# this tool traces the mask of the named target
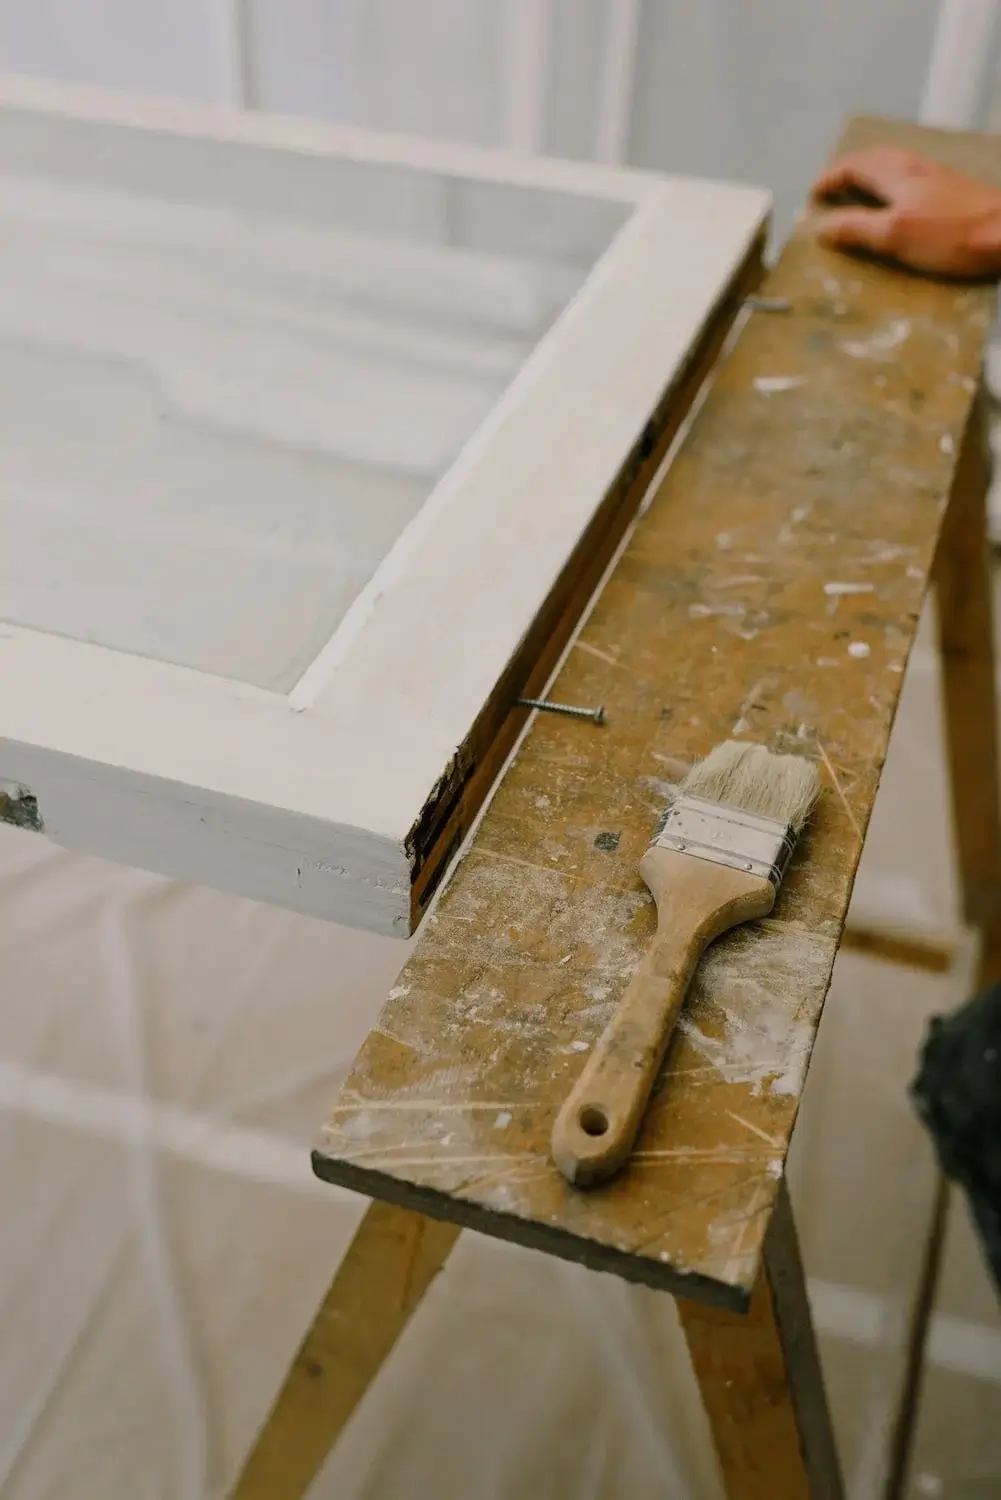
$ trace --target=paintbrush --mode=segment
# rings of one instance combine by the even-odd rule
[[[551,1136],[552,1159],[570,1183],[583,1187],[608,1179],[623,1165],[631,1150],[689,984],[704,951],[715,938],[736,925],[762,917],[772,910],[780,883],[817,794],[818,778],[815,766],[801,757],[776,755],[761,746],[731,741],[717,747],[686,777],[638,867],[657,904],[657,933],[556,1119]]]

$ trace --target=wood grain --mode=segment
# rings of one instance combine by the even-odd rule
[[[748,1306],[938,540],[941,520],[970,415],[994,303],[991,288],[936,283],[823,250],[801,224],[764,289],[793,303],[789,315],[753,314],[564,665],[554,697],[607,704],[608,728],[548,718],[535,723],[348,1078],[314,1160],[321,1177],[684,1295]],[[552,1122],[654,932],[654,907],[636,869],[661,809],[695,758],[730,735],[812,753],[826,786],[771,917],[719,940],[700,967],[631,1163],[615,1181],[587,1194],[570,1188],[547,1157]],[[843,144],[908,143],[1001,183],[1001,147],[988,140],[867,119],[855,122]]]
[[[301,1500],[338,1436],[385,1361],[438,1271],[442,1268],[458,1235],[457,1228],[375,1202],[366,1212],[231,1495],[231,1500]]]

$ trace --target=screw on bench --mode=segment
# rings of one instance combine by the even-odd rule
[[[604,705],[593,708],[561,704],[546,700],[527,698],[518,698],[515,703],[520,706],[577,718],[587,719],[600,726],[606,723]]]

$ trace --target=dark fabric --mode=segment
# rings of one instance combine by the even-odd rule
[[[1001,984],[968,1002],[951,1016],[932,1021],[912,1091],[919,1112],[931,1134],[944,1172],[966,1191],[997,1290],[1001,1295]]]

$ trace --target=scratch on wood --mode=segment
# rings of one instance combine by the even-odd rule
[[[622,663],[615,657],[609,653],[587,642],[578,640],[575,644],[575,649],[591,655],[614,667],[621,667]]]
[[[816,743],[820,755],[831,779],[834,788],[844,808],[861,847],[863,840],[862,832],[839,778],[823,744],[818,739]]]
[[[774,1149],[779,1150],[785,1149],[782,1142],[747,1120],[741,1115],[732,1110],[726,1109],[727,1116],[758,1137]]]

